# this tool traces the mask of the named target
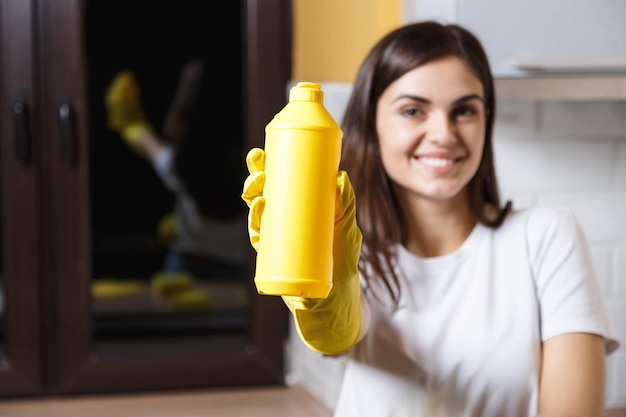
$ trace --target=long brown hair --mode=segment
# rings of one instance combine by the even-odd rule
[[[468,64],[482,83],[487,112],[484,148],[479,168],[468,186],[471,210],[478,222],[493,228],[499,227],[511,206],[510,202],[501,207],[493,158],[492,135],[495,112],[495,96],[493,79],[487,57],[478,39],[466,29],[457,25],[446,25],[431,21],[424,21],[403,26],[387,34],[372,48],[359,69],[342,123],[344,135],[341,168],[348,172],[355,191],[357,204],[357,220],[363,235],[363,250],[358,268],[367,282],[371,276],[380,276],[395,302],[399,301],[398,280],[394,266],[395,255],[393,247],[403,242],[404,220],[380,157],[376,125],[376,106],[381,95],[391,83],[414,68],[437,59],[450,56],[458,57]],[[499,211],[495,217],[487,215],[487,207],[495,207]]]

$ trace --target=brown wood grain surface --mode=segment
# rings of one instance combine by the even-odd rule
[[[126,395],[108,395],[64,398],[6,400],[0,401],[0,416],[5,417],[176,417],[205,417],[209,416],[222,417],[330,417],[333,413],[302,388],[296,387],[266,387],[239,389],[225,389],[201,391],[189,391]]]

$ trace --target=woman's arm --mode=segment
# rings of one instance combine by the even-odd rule
[[[572,417],[602,417],[604,413],[606,361],[605,342],[603,337],[588,333],[570,333],[552,337],[543,343],[540,382],[539,405],[538,417],[559,417],[563,416]]]

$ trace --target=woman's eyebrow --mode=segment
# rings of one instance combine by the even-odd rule
[[[418,96],[404,94],[399,96],[394,100],[392,101],[400,101],[398,100],[406,99],[417,102],[422,103],[428,105],[433,103],[429,100],[425,98]]]
[[[482,102],[483,104],[485,103],[484,98],[477,94],[469,94],[458,99],[453,102],[453,105],[457,105],[473,100],[478,100]]]
[[[484,98],[477,94],[469,94],[464,96],[463,96],[453,102],[454,106],[473,100],[478,100],[485,104]],[[424,97],[412,95],[400,95],[393,101],[397,101],[402,99],[406,99],[428,105],[432,104],[432,102]]]

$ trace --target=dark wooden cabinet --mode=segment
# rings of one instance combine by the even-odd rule
[[[284,384],[283,344],[287,333],[287,314],[279,298],[256,295],[253,282],[254,252],[249,248],[248,274],[240,279],[245,289],[243,307],[237,311],[166,313],[156,308],[149,292],[132,304],[131,314],[106,315],[101,308],[111,300],[96,300],[92,289],[95,279],[115,273],[117,264],[129,274],[117,274],[120,279],[145,279],[147,283],[164,251],[151,232],[171,202],[171,197],[160,185],[151,168],[130,152],[107,128],[102,102],[107,81],[124,65],[133,67],[148,87],[143,95],[145,107],[155,120],[161,119],[182,63],[200,50],[210,64],[215,107],[207,117],[208,125],[220,141],[236,141],[243,159],[247,148],[262,146],[265,126],[284,105],[291,66],[291,5],[289,0],[251,0],[216,2],[181,0],[147,2],[92,0],[0,0],[0,171],[2,328],[0,372],[0,396],[37,396],[145,390]],[[220,105],[230,94],[239,97],[232,103]],[[135,313],[142,301],[151,309]]]

